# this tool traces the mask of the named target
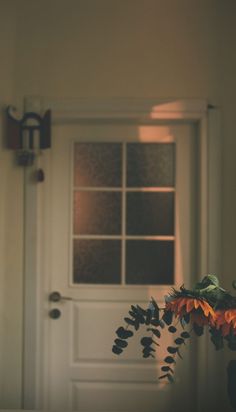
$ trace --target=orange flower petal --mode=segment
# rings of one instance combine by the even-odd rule
[[[194,307],[194,299],[190,298],[187,300],[186,307],[186,309],[187,313],[191,312]]]
[[[179,298],[178,301],[178,309],[181,309],[185,304],[186,306],[186,304],[188,300],[187,298]]]
[[[225,319],[227,323],[229,323],[234,319],[236,319],[236,313],[235,309],[230,309],[226,311],[225,312]]]

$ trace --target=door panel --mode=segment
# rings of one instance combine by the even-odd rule
[[[140,411],[155,412],[171,412],[174,404],[176,410],[178,399],[182,399],[183,394],[180,387],[185,387],[190,396],[194,395],[194,384],[191,369],[193,362],[193,351],[184,353],[184,368],[177,367],[177,383],[174,387],[158,380],[162,360],[166,353],[166,346],[171,343],[172,337],[163,335],[162,344],[155,360],[143,360],[139,342],[142,331],[138,331],[137,336],[130,342],[123,356],[116,357],[111,350],[116,330],[132,304],[138,303],[142,306],[148,306],[151,296],[155,297],[162,307],[165,294],[170,290],[170,281],[159,285],[150,284],[152,277],[142,284],[135,284],[135,275],[125,283],[125,265],[121,262],[121,284],[104,284],[102,275],[100,282],[91,280],[87,284],[75,281],[73,274],[73,243],[79,241],[73,233],[74,224],[79,233],[85,222],[77,222],[77,217],[73,217],[74,196],[73,191],[73,150],[75,142],[156,142],[176,142],[176,188],[168,197],[175,198],[175,209],[174,228],[174,271],[176,284],[189,283],[191,274],[195,273],[196,228],[195,223],[196,213],[194,200],[196,195],[195,128],[189,124],[150,126],[142,126],[142,134],[137,126],[101,125],[91,125],[55,126],[53,130],[53,147],[50,162],[51,173],[50,192],[46,206],[51,208],[51,226],[48,237],[51,247],[50,291],[57,291],[69,299],[51,303],[50,308],[60,309],[61,315],[58,319],[50,319],[48,337],[49,367],[49,410],[77,410],[81,412],[136,412]],[[132,209],[139,200],[135,199],[128,205],[128,213],[132,215]],[[133,235],[135,228],[131,218],[129,236]],[[92,178],[84,175],[82,185],[89,185],[85,181]],[[120,161],[116,162],[115,168],[119,174]],[[130,253],[130,266],[136,254]],[[105,169],[105,176],[99,178],[107,181],[106,176],[109,172]],[[75,180],[77,186],[80,179],[77,173]],[[80,242],[91,239],[86,235]],[[115,283],[119,280],[114,270]],[[167,241],[164,231],[162,242]],[[153,257],[159,255],[154,248]],[[93,197],[93,207],[98,198]],[[131,238],[126,241],[131,243],[135,241]],[[75,158],[81,154],[76,150]],[[131,190],[130,199],[135,197]],[[141,229],[137,228],[138,236]],[[126,253],[130,252],[127,245]],[[121,234],[120,242],[124,240]],[[140,238],[137,242],[145,241]],[[168,181],[174,178],[169,176]],[[117,150],[116,144],[113,152]],[[120,185],[119,178],[116,183]],[[184,402],[187,407],[188,400]],[[173,176],[173,171],[168,173]],[[159,192],[156,197],[161,197]],[[79,206],[81,201],[78,196]],[[161,251],[160,256],[165,252]]]

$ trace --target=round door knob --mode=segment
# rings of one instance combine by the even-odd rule
[[[55,308],[53,310],[52,308],[49,312],[49,317],[53,319],[57,319],[60,318],[61,314],[61,311],[59,309]]]
[[[49,301],[54,302],[59,302],[61,299],[61,294],[59,292],[55,291],[51,293],[50,293],[49,297]]]

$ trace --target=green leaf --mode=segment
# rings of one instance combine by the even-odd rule
[[[160,324],[159,320],[155,319],[152,319],[150,323],[152,324],[150,325],[157,326],[155,327],[160,326]]]
[[[135,325],[135,321],[127,317],[125,317],[124,320],[127,324],[134,326]]]
[[[175,363],[175,361],[173,357],[169,356],[168,356],[164,359],[164,363],[165,362],[169,364]]]
[[[161,332],[157,329],[152,329],[153,334],[158,338],[162,337],[161,336]]]
[[[154,358],[153,352],[155,352],[155,348],[154,350],[151,346],[146,346],[145,348],[144,346],[143,353],[143,358],[147,358],[151,356],[152,357]]]
[[[169,311],[165,310],[163,315],[162,318],[162,319],[167,325],[171,325],[173,317],[173,312],[169,310],[167,310]]]
[[[151,323],[152,316],[152,312],[151,309],[148,309],[146,313],[146,317],[145,324],[148,325]]]
[[[162,320],[152,319],[151,322],[152,325],[158,327],[160,326],[163,330],[165,328],[165,324]]]
[[[136,317],[136,313],[132,311],[130,311],[128,312],[131,317],[135,318]]]
[[[221,331],[215,328],[211,328],[209,329],[211,336],[211,340],[214,345],[216,350],[218,350],[223,349],[224,345],[224,339],[221,333]],[[230,334],[228,337],[228,347],[230,347],[230,343],[232,344],[236,344],[236,340],[234,336]]]
[[[184,315],[183,318],[186,324],[189,324],[190,320],[190,313],[188,313]]]
[[[149,346],[152,345],[153,341],[154,340],[150,337],[143,337],[140,341],[141,345],[145,346]]]
[[[132,331],[128,330],[123,327],[119,327],[116,331],[117,336],[122,339],[127,339],[133,336],[134,333]]]
[[[190,338],[190,334],[189,333],[184,331],[184,332],[181,333],[181,337],[185,339],[186,339]]]
[[[160,310],[158,305],[156,301],[152,298],[151,301],[154,308],[154,312],[153,316],[154,316],[156,320],[159,320],[159,314]]]
[[[115,339],[115,341],[116,345],[120,347],[121,348],[126,348],[128,345],[127,341],[119,339]]]
[[[146,310],[141,307],[138,305],[136,305],[137,311],[140,315],[145,316],[146,316]]]
[[[182,338],[177,338],[177,340],[176,338],[174,342],[178,345],[180,345],[184,343],[184,339]]]
[[[113,353],[118,355],[122,353],[123,351],[121,348],[115,345],[113,345],[112,350]]]
[[[169,326],[168,330],[170,333],[174,333],[178,330],[173,326]]]
[[[197,336],[202,336],[204,332],[204,330],[203,326],[199,326],[198,324],[194,323],[193,326],[194,332],[195,332]]]
[[[168,379],[170,383],[174,383],[174,380],[172,375],[168,373],[167,376]]]
[[[157,329],[151,328],[147,328],[147,331],[150,331],[158,338],[162,337],[161,336],[161,332]]]
[[[175,354],[178,350],[178,348],[169,346],[168,348],[167,346],[167,351],[171,354]]]
[[[170,368],[169,366],[162,366],[161,369],[163,372],[169,372]]]
[[[145,322],[145,318],[142,314],[138,313],[136,316],[136,320],[138,320],[140,324],[144,324]]]
[[[161,320],[159,320],[159,325],[157,326],[160,326],[163,330],[165,327],[165,323]]]
[[[139,319],[135,319],[134,326],[135,330],[137,331],[139,329],[140,325]]]

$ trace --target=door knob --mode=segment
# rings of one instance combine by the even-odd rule
[[[49,301],[54,302],[59,302],[63,300],[72,300],[72,298],[70,297],[62,296],[59,291],[54,291],[49,294]]]
[[[49,312],[49,317],[52,319],[56,319],[60,318],[61,314],[61,311],[59,309],[55,308],[53,310],[52,308]]]

